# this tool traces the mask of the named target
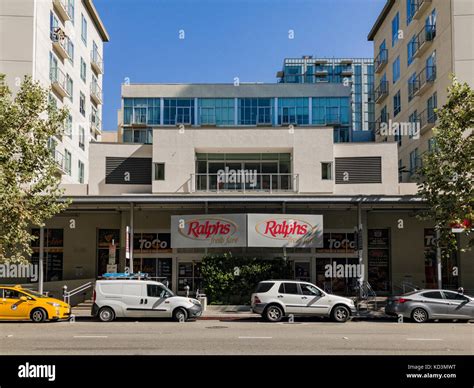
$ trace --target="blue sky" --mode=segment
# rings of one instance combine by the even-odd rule
[[[117,125],[117,110],[120,106],[120,86],[127,77],[133,83],[145,82],[158,83],[194,83],[205,82],[231,83],[236,76],[243,82],[276,82],[276,71],[281,70],[283,58],[310,55],[325,57],[373,57],[372,42],[367,41],[368,33],[386,0],[94,0],[95,5],[112,39],[104,47],[105,72],[103,87],[104,95],[103,126],[104,130],[115,130]],[[294,31],[293,39],[289,39],[289,29]],[[180,39],[180,31],[184,33],[184,39]]]

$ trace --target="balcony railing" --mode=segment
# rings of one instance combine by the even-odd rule
[[[413,14],[413,19],[419,19],[422,15],[425,10],[429,7],[432,2],[432,0],[412,0]]]
[[[92,82],[90,86],[90,91],[91,99],[97,104],[102,104],[102,91],[97,82]]]
[[[91,132],[93,131],[100,134],[101,132],[101,121],[97,113],[91,113],[90,118],[90,122]]]
[[[417,122],[419,123],[419,127],[421,134],[423,134],[434,126],[437,119],[437,116],[433,109],[426,109],[420,113],[417,117]]]
[[[224,174],[191,174],[191,184],[194,191],[207,192],[242,192],[246,193],[259,192],[298,192],[298,174],[270,173],[265,173],[245,174],[235,176],[231,176]]]
[[[55,9],[64,22],[72,19],[73,15],[73,5],[70,0],[53,0],[53,4]]]
[[[67,80],[66,76],[62,70],[57,67],[51,67],[50,70],[50,81],[51,79],[53,89],[62,97],[69,97],[70,95],[67,86]]]
[[[69,38],[65,33],[63,29],[59,27],[53,27],[50,32],[50,37],[54,48],[58,55],[63,59],[72,59],[72,47],[71,42]]]
[[[417,34],[413,43],[414,44],[413,49],[413,56],[416,58],[420,57],[426,50],[435,37],[436,35],[436,24],[432,25],[425,25],[421,31]]]
[[[104,70],[103,64],[103,60],[97,50],[92,50],[91,53],[91,65],[94,71],[98,74],[103,74]]]
[[[379,85],[378,86],[374,91],[374,96],[376,104],[377,103],[383,100],[388,94],[389,89],[389,85],[388,81],[380,81]]]
[[[388,50],[386,49],[381,49],[374,61],[374,71],[377,73],[381,71],[387,63],[388,61]]]
[[[66,173],[65,158],[65,156],[60,152],[56,150],[51,150],[53,157],[55,161],[61,172]]]
[[[412,96],[417,96],[422,94],[436,79],[436,66],[426,66],[416,77],[413,81],[412,86],[409,86],[409,94],[412,93]]]

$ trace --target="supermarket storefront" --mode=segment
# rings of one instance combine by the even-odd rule
[[[200,264],[203,257],[210,254],[230,253],[236,256],[258,257],[268,259],[282,257],[291,262],[295,279],[310,281],[327,290],[340,294],[351,294],[357,277],[338,276],[336,269],[340,266],[363,264],[361,275],[381,294],[396,290],[404,282],[432,288],[437,285],[436,254],[432,225],[418,220],[416,214],[421,207],[419,203],[397,202],[365,201],[363,205],[356,199],[313,198],[305,201],[288,199],[283,203],[274,199],[263,202],[247,198],[222,201],[214,197],[205,202],[196,200],[180,203],[150,198],[149,202],[135,197],[133,207],[121,197],[110,199],[85,197],[76,199],[66,212],[48,222],[45,233],[45,273],[48,280],[66,281],[81,279],[94,279],[109,270],[123,271],[130,263],[131,255],[135,272],[141,271],[168,283],[175,292],[183,293],[187,284],[192,292],[202,288]],[[461,285],[467,289],[474,288],[472,251],[444,260],[442,275],[444,285],[454,288]],[[330,277],[326,271],[329,267],[335,270]],[[453,275],[453,267],[458,267],[458,275]],[[362,228],[359,234],[355,232],[359,224]],[[39,248],[34,247],[34,261]],[[401,229],[400,220],[405,220]]]

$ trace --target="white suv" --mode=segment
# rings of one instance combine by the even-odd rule
[[[268,280],[259,283],[255,292],[251,297],[251,303],[252,311],[260,315],[267,320],[271,322],[278,322],[285,316],[292,315],[297,316],[315,316],[328,317],[337,322],[344,322],[356,313],[356,308],[354,303],[351,299],[326,293],[316,286],[308,282],[284,280]]]
[[[199,317],[202,313],[202,304],[197,300],[192,298],[177,296],[163,284],[155,281],[143,280],[98,280],[95,286],[93,300],[92,315],[101,321],[105,322],[114,320],[116,318],[126,317],[145,318],[172,318],[178,321],[184,321],[190,318],[194,318]]]

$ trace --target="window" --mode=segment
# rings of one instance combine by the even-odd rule
[[[426,59],[426,80],[429,81],[434,81],[436,78],[436,51],[432,51],[434,52]]]
[[[416,74],[415,72],[409,77],[408,82],[408,102],[409,102],[413,99],[417,88]]]
[[[163,125],[189,124],[194,124],[194,99],[164,99],[164,112]],[[135,99],[135,108],[138,100],[142,103],[145,103],[147,99]],[[145,111],[142,111],[137,113],[142,115],[143,115]],[[135,114],[137,112],[135,109]],[[133,117],[136,119],[136,116]]]
[[[71,23],[74,25],[75,14],[74,9],[75,11],[75,6],[74,4],[75,0],[68,0],[67,5],[68,11],[68,15],[69,13]]]
[[[432,292],[427,292],[420,294],[424,297],[432,299],[443,299],[441,292],[437,291],[430,291]]]
[[[54,55],[51,51],[49,55],[50,69],[50,80],[54,82],[57,82],[58,80],[58,75],[59,71],[58,66],[58,60],[55,55]]]
[[[147,287],[147,296],[152,297],[162,298],[166,298],[167,296],[171,296],[168,290],[165,288],[161,286],[152,284],[148,284]]]
[[[66,117],[65,133],[69,138],[72,138],[73,126],[73,119],[71,114],[68,114],[67,119]]]
[[[273,99],[269,98],[238,98],[238,125],[250,125],[265,124],[272,125],[272,105]]]
[[[411,175],[415,173],[418,166],[418,148],[416,148],[411,152],[410,153],[410,173]]]
[[[255,293],[265,293],[267,292],[273,287],[274,283],[272,282],[260,282],[257,286]]]
[[[282,283],[279,288],[279,293],[290,294],[300,294],[297,283]]]
[[[314,97],[312,100],[312,124],[319,125],[328,125],[335,124],[346,125],[350,124],[351,115],[350,100],[348,97]]]
[[[399,114],[401,110],[401,101],[400,90],[394,95],[393,99],[393,103],[394,107],[393,111],[394,117],[397,116],[398,112]]]
[[[444,295],[445,295],[446,299],[450,300],[454,300],[463,302],[467,302],[471,301],[465,296],[461,294],[453,292],[447,291],[443,291]]]
[[[388,122],[388,117],[387,106],[385,105],[381,110],[380,118],[381,122]]]
[[[407,64],[408,66],[412,63],[414,59],[414,55],[416,47],[416,36],[413,36],[410,40],[407,45]]]
[[[419,128],[416,128],[416,126],[420,124],[417,123],[419,122],[417,109],[416,111],[415,109],[409,116],[408,120],[411,125],[410,126],[409,138],[412,139],[415,134],[415,129],[417,134],[419,133]]]
[[[428,152],[431,152],[436,151],[437,147],[436,143],[436,139],[434,138],[430,138],[428,141]]]
[[[278,123],[281,125],[297,124],[302,125],[309,124],[309,98],[278,98]]]
[[[85,131],[83,127],[81,126],[79,126],[79,147],[83,150],[85,150]]]
[[[332,180],[332,162],[322,162],[321,165],[321,179],[324,180]]]
[[[86,111],[86,107],[85,109],[86,102],[85,95],[81,92],[80,92],[79,109],[80,113],[85,117]]]
[[[74,45],[71,40],[68,40],[67,47],[67,51],[69,58],[70,63],[73,65],[74,63]]]
[[[73,79],[67,73],[66,78],[66,88],[67,92],[69,95],[70,101],[73,102]]]
[[[290,65],[286,65],[284,68],[284,77],[285,83],[300,83],[302,79],[302,71],[301,66]]]
[[[302,292],[303,295],[320,296],[321,296],[321,292],[315,287],[309,284],[301,284],[301,288]]]
[[[81,38],[85,45],[87,46],[87,21],[84,16],[85,15],[81,14]]]
[[[68,175],[71,175],[72,170],[71,165],[72,167],[72,157],[71,153],[67,150],[65,148],[65,170]]]
[[[399,55],[393,63],[392,68],[393,79],[393,83],[396,83],[400,77],[400,58]]]
[[[165,163],[154,163],[155,167],[155,175],[154,180],[160,181],[164,181],[165,179]]]
[[[84,182],[84,163],[79,160],[78,163],[78,180],[80,184],[83,184]]]
[[[435,110],[437,107],[437,93],[435,92],[427,101],[427,116],[428,122],[434,122],[436,119],[436,114]]]
[[[234,99],[230,98],[219,98],[215,99],[209,98],[203,98],[198,100],[199,106],[199,125],[234,125]]]
[[[436,9],[433,9],[429,16],[425,19],[425,24],[426,40],[432,40],[435,38],[436,34],[436,22],[437,16]]]
[[[406,20],[407,26],[410,24],[413,19],[413,17],[415,6],[415,1],[417,0],[406,0]]]
[[[397,13],[393,20],[392,21],[392,47],[398,42],[399,24],[399,14],[397,11]]]
[[[81,56],[80,67],[80,76],[83,81],[86,82],[87,68],[86,63],[82,57]]]

